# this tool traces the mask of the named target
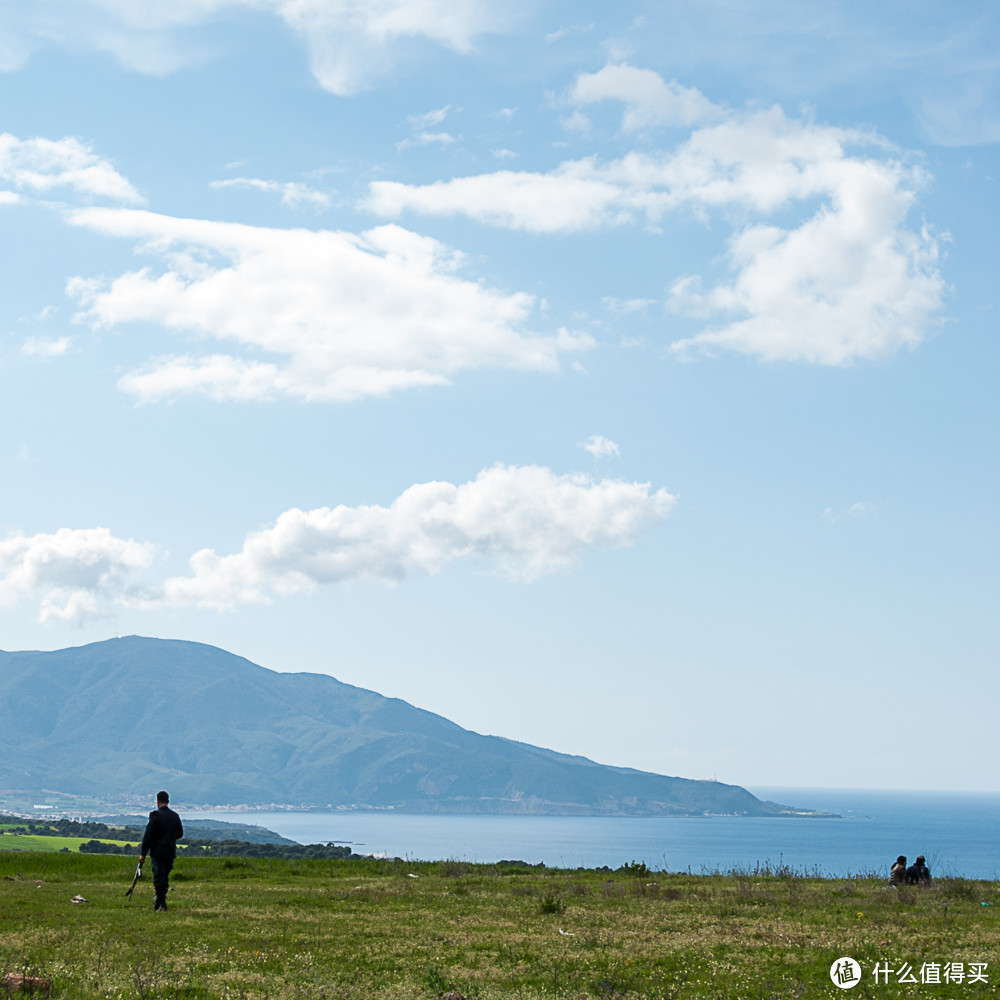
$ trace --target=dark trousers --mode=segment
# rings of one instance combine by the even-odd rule
[[[154,890],[156,899],[165,903],[168,889],[169,875],[172,869],[174,861],[174,857],[160,858],[153,856],[151,858]]]

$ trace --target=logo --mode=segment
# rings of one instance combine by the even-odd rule
[[[834,962],[830,969],[830,976],[834,984],[842,989],[851,989],[861,981],[861,967],[858,962],[849,957],[841,957]]]

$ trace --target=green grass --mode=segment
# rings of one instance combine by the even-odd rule
[[[28,834],[14,834],[3,832],[0,835],[0,851],[65,852],[78,852],[81,844],[88,842],[95,838],[83,837],[62,837]],[[112,840],[105,838],[100,838],[102,842],[122,846],[138,847],[138,842],[134,840]]]
[[[942,879],[928,889],[889,890],[877,879],[821,879],[790,874],[678,875],[372,860],[316,861],[181,858],[171,880],[169,913],[153,913],[148,872],[131,903],[124,898],[136,859],[101,855],[0,852],[0,971],[51,977],[54,998],[294,1000],[431,1000],[455,990],[470,998],[762,998],[971,998],[1000,996],[1000,883]],[[922,963],[987,963],[988,984],[875,984],[870,973],[877,961],[920,970]],[[832,961],[846,954],[861,962],[866,980],[850,992],[836,989],[828,976]],[[78,893],[89,902],[69,902]]]

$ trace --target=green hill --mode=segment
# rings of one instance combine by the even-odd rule
[[[619,815],[774,814],[787,808],[761,801],[739,786],[660,775],[614,767],[493,736],[479,735],[402,701],[342,683],[327,675],[274,672],[217,648],[192,642],[131,636],[53,652],[0,652],[0,717],[8,721],[0,731],[0,788],[57,791],[102,798],[132,794],[148,796],[156,787],[167,787],[176,801],[217,805],[278,803],[305,808],[391,808],[403,811]]]

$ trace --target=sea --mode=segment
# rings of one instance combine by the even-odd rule
[[[650,818],[408,814],[391,811],[275,812],[184,812],[187,818],[227,819],[259,825],[301,844],[329,843],[350,846],[355,853],[420,861],[460,861],[487,864],[509,859],[556,868],[601,868],[643,863],[651,870],[700,874],[789,869],[799,874],[835,877],[886,875],[898,855],[925,856],[933,875],[1000,880],[1000,794],[750,787],[756,797],[804,809],[838,814],[830,817],[734,817]]]

